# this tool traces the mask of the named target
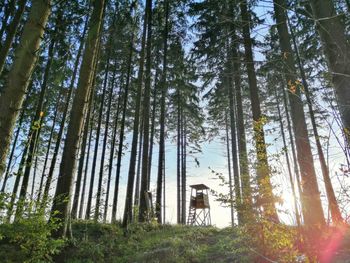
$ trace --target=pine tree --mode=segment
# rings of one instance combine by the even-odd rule
[[[62,220],[62,225],[56,234],[66,236],[69,221],[70,211],[70,207],[74,174],[79,138],[82,128],[84,111],[88,104],[88,98],[91,91],[92,74],[94,61],[96,58],[98,43],[103,22],[102,22],[105,4],[104,0],[99,1],[94,1],[93,6],[93,12],[90,19],[89,26],[88,35],[84,52],[83,59],[81,64],[77,89],[73,102],[71,114],[67,132],[66,140],[64,146],[56,190],[52,210],[52,212],[59,211],[58,218]]]

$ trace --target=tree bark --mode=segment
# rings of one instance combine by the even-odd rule
[[[264,209],[264,215],[275,222],[279,222],[277,212],[274,203],[274,195],[272,191],[272,186],[270,180],[270,169],[268,164],[264,130],[263,128],[264,124],[264,119],[261,112],[259,94],[254,63],[252,48],[252,41],[250,35],[250,28],[251,18],[248,9],[247,0],[244,0],[240,2],[241,16],[243,25],[243,34],[245,51],[247,72],[248,72],[248,81],[250,92],[250,96],[253,118],[254,138],[258,162],[257,173],[261,205]]]
[[[28,20],[24,26],[20,41],[15,53],[15,59],[8,75],[6,84],[0,97],[0,178],[1,180],[5,167],[6,156],[11,142],[12,134],[19,110],[21,108],[26,90],[36,62],[40,45],[45,29],[46,24],[50,13],[51,1],[49,0],[33,0],[31,9]]]
[[[307,128],[303,107],[303,103],[300,98],[300,85],[297,84],[296,78],[297,72],[295,66],[294,53],[291,47],[290,38],[287,25],[287,19],[285,11],[286,5],[284,0],[274,0],[274,7],[282,55],[284,59],[284,76],[289,87],[289,91],[288,94],[291,107],[291,114],[297,150],[297,156],[303,183],[302,201],[305,203],[304,216],[304,221],[306,226],[316,226],[325,224],[324,218],[316,174],[315,172],[313,159]]]
[[[275,93],[276,101],[278,116],[280,124],[281,133],[283,144],[283,151],[284,151],[287,164],[289,179],[291,186],[292,193],[294,206],[295,211],[295,215],[297,226],[301,226],[300,214],[299,211],[297,202],[297,198],[295,190],[295,186],[291,166],[286,138],[285,133],[284,126],[282,118],[282,114],[281,111],[279,98],[276,87],[275,88]]]
[[[140,196],[139,221],[142,222],[148,219],[150,210],[149,212],[147,208],[145,194],[148,190],[148,177],[149,143],[149,128],[150,106],[150,100],[151,78],[151,55],[152,33],[152,0],[147,0],[146,8],[148,8],[147,33],[147,40],[146,59],[145,82],[145,86],[143,104],[143,135],[144,139],[143,143],[142,162]]]
[[[118,125],[120,109],[120,104],[122,95],[120,89],[118,95],[117,107],[117,111],[115,115],[114,128],[113,127],[112,143],[110,151],[109,163],[108,167],[108,171],[107,186],[105,203],[104,208],[104,214],[103,218],[104,222],[106,222],[107,216],[109,199],[110,189],[111,178],[113,167],[113,160],[115,148],[115,143]],[[114,83],[112,86],[111,84],[110,93],[109,91],[110,97],[108,103],[108,107],[107,111],[108,113],[106,117],[106,126],[105,130],[103,146],[103,150],[102,152],[104,153],[107,144],[108,130],[109,125],[108,124],[110,120],[110,114],[113,91]],[[115,81],[115,77],[116,71],[114,74],[112,83],[116,82]],[[101,163],[100,167],[104,167],[101,159]],[[100,173],[102,172],[102,168],[100,168]]]
[[[91,111],[93,107],[94,103],[94,92],[91,92],[90,95],[89,101],[89,105],[86,116],[83,131],[82,139],[81,144],[81,148],[78,166],[77,176],[74,194],[73,197],[73,201],[71,213],[71,216],[74,220],[78,217],[79,199],[81,192],[81,187],[82,183],[84,184],[85,186],[85,181],[86,177],[85,176],[83,182],[82,181],[83,171],[84,165],[86,160],[88,162],[88,158],[85,160],[87,142],[88,138],[91,118]],[[89,147],[90,149],[90,145],[91,141],[89,141]]]
[[[54,113],[52,124],[50,131],[47,148],[45,156],[44,164],[43,166],[42,173],[40,181],[38,197],[38,200],[40,200],[42,195],[42,189],[44,182],[45,175],[47,163],[48,161],[51,149],[51,145],[54,132],[56,124],[58,113],[61,102],[61,100],[63,96],[63,86],[62,89],[57,100]]]
[[[182,203],[181,202],[181,166],[182,168],[181,159],[181,131],[181,108],[180,95],[181,93],[179,89],[177,91],[177,224],[180,224],[182,216],[181,215],[182,210],[181,207]]]
[[[63,222],[62,226],[55,232],[55,236],[66,236],[69,220],[70,213],[71,195],[73,190],[74,174],[76,163],[76,157],[78,149],[79,139],[81,133],[85,108],[88,106],[88,98],[92,88],[91,86],[93,71],[94,60],[96,57],[98,47],[98,43],[103,22],[102,23],[105,6],[105,0],[93,1],[93,12],[89,24],[89,31],[80,70],[78,84],[72,107],[70,119],[68,126],[66,139],[63,151],[55,196],[52,209],[53,214],[58,211],[57,217]]]
[[[236,109],[237,129],[237,137],[239,165],[241,183],[242,191],[241,190],[242,202],[241,212],[242,214],[242,222],[253,221],[254,214],[253,209],[252,198],[252,194],[249,169],[248,164],[248,156],[247,152],[246,139],[244,118],[242,97],[241,86],[241,68],[240,57],[238,53],[239,48],[236,30],[234,22],[231,27],[232,41],[231,48],[233,64],[233,78],[235,90],[234,92]]]
[[[147,29],[148,14],[148,10],[146,7],[144,18],[143,30],[141,42],[140,61],[140,65],[138,73],[138,78],[136,100],[133,127],[133,134],[130,157],[128,178],[126,195],[124,212],[123,219],[123,226],[126,227],[128,223],[132,221],[132,203],[133,191],[135,176],[135,171],[137,152],[138,139],[139,133],[140,113],[142,90],[142,86],[144,70],[145,49]],[[115,215],[112,213],[112,219]]]
[[[84,206],[85,198],[85,191],[87,184],[87,178],[90,155],[90,152],[92,140],[92,136],[94,128],[94,124],[93,120],[95,113],[94,115],[96,108],[96,103],[94,103],[94,98],[95,94],[92,94],[92,96],[88,113],[87,120],[89,120],[87,124],[86,122],[86,127],[89,131],[88,147],[86,156],[83,181],[80,200],[79,211],[79,219],[83,219]],[[82,162],[82,166],[85,164],[83,163]],[[96,65],[95,67],[95,72],[96,70]],[[82,170],[84,168],[83,167],[81,167]],[[95,79],[95,75],[93,78]]]
[[[231,48],[229,45],[229,49],[227,59],[227,70],[226,85],[227,93],[229,101],[229,110],[231,141],[231,150],[233,170],[233,176],[235,195],[235,200],[237,212],[237,216],[238,224],[242,224],[243,222],[242,204],[241,193],[241,189],[239,167],[237,153],[236,121],[236,117],[234,97],[234,93],[235,89],[234,82],[232,76],[232,57],[233,57]]]
[[[99,111],[97,129],[95,143],[94,155],[93,158],[91,175],[90,184],[86,214],[86,218],[87,220],[90,216],[92,205],[93,191],[95,175],[96,166],[97,160],[98,150],[100,138],[102,119],[104,105],[105,97],[107,89],[107,85],[109,69],[111,49],[109,47],[112,39],[112,32],[109,38],[107,48],[108,49],[107,54],[107,58],[104,77],[102,94]],[[94,220],[97,222],[100,214],[99,208],[100,209],[101,196],[102,188],[103,171],[99,174],[97,190],[96,197],[96,202],[94,216]],[[101,159],[103,159],[105,155],[101,155]]]
[[[12,147],[8,162],[6,169],[4,180],[1,189],[0,193],[4,192],[7,182],[8,178],[9,180],[10,174],[11,166],[16,148],[16,146],[23,123],[25,110],[29,101],[29,99],[31,92],[33,84],[33,82],[30,83],[28,90],[27,95],[22,107],[20,117],[18,122],[17,129],[15,133],[15,137],[12,144]]]
[[[287,16],[288,23],[290,30],[297,62],[297,63],[302,80],[303,85],[307,101],[312,126],[318,154],[320,161],[327,197],[329,203],[329,207],[332,217],[333,223],[340,223],[344,222],[339,208],[333,187],[329,173],[329,169],[327,165],[323,150],[321,144],[317,126],[313,107],[313,103],[311,99],[311,96],[307,80],[306,79],[306,75],[302,63],[299,52],[298,47],[294,33]]]
[[[163,68],[161,84],[161,98],[160,103],[161,107],[160,112],[160,130],[159,145],[158,168],[157,182],[156,197],[156,206],[155,206],[158,223],[162,224],[162,204],[161,206],[162,198],[162,184],[165,182],[162,182],[164,176],[163,171],[164,173],[165,148],[165,131],[166,99],[168,91],[167,78],[167,58],[168,46],[169,24],[169,0],[164,0],[165,10],[165,21],[163,37]]]
[[[232,176],[231,163],[230,144],[229,130],[228,119],[227,113],[225,113],[225,138],[226,142],[227,160],[228,169],[229,181],[229,194],[230,202],[229,200],[230,205],[231,225],[233,228],[234,224],[234,200],[233,191]]]
[[[45,185],[44,196],[45,197],[44,202],[48,195],[50,188],[56,163],[59,150],[61,143],[69,107],[74,87],[75,82],[82,53],[84,45],[84,41],[87,29],[88,23],[88,17],[84,23],[84,27],[83,32],[80,39],[80,43],[75,61],[71,80],[62,116],[60,127],[57,136],[55,147],[52,158],[48,175],[47,181]],[[81,177],[82,169],[84,167],[80,167],[80,162],[78,168],[78,173],[77,177]],[[74,200],[72,209],[73,213],[74,218],[75,210],[77,205]],[[84,159],[85,150],[82,150],[80,158]],[[83,137],[82,148],[85,147],[84,138],[84,134]],[[89,103],[91,104],[92,99],[90,98]],[[93,92],[92,91],[90,97],[93,96]]]
[[[16,216],[21,216],[21,212],[22,207],[19,203],[24,201],[27,190],[30,175],[32,166],[33,158],[35,157],[37,149],[37,145],[40,135],[42,123],[45,116],[44,111],[45,106],[44,105],[45,98],[48,86],[49,79],[51,67],[53,61],[55,48],[56,44],[58,29],[62,18],[62,14],[60,11],[56,19],[56,23],[55,27],[48,50],[48,57],[44,72],[42,85],[34,119],[34,121],[31,125],[32,127],[37,125],[35,123],[39,124],[39,126],[32,130],[32,139],[30,143],[28,154],[25,163],[25,169],[19,198],[20,198],[17,209]]]

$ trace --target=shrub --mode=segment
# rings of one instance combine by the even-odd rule
[[[49,222],[40,214],[31,214],[30,216],[18,220],[13,223],[5,223],[0,226],[0,258],[6,262],[52,262],[52,255],[59,253],[64,244],[64,239],[55,239],[51,237],[51,232],[58,228],[59,224],[55,218],[50,219]]]

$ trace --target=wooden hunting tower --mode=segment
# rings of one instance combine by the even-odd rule
[[[193,225],[204,226],[211,225],[210,207],[209,202],[208,193],[209,187],[203,184],[199,184],[195,185],[190,185],[191,189],[190,203],[189,208],[189,212],[188,216],[187,225]]]

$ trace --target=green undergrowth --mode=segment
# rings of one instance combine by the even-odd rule
[[[220,262],[309,262],[296,247],[295,230],[290,227],[264,223],[252,225],[249,229],[241,227],[220,229],[213,227],[199,227],[176,225],[138,224],[131,224],[126,231],[117,224],[104,224],[91,221],[77,221],[72,223],[72,239],[68,240],[58,239],[52,239],[50,232],[58,225],[54,222],[46,223],[44,219],[31,217],[31,221],[27,219],[12,224],[0,223],[0,262],[56,262],[79,263],[106,262],[164,263],[199,262],[203,263]],[[348,248],[350,243],[350,234],[341,238],[344,244],[339,247],[337,252],[331,262],[348,262],[350,252]]]
[[[75,263],[82,262],[175,262],[252,262],[253,256],[249,248],[243,244],[248,243],[248,238],[244,237],[240,234],[238,229],[229,228],[220,230],[214,227],[193,227],[173,225],[139,224],[131,225],[125,233],[118,225],[102,224],[96,224],[92,222],[77,222],[73,224],[73,232],[74,238],[66,247],[57,259],[58,261]]]

